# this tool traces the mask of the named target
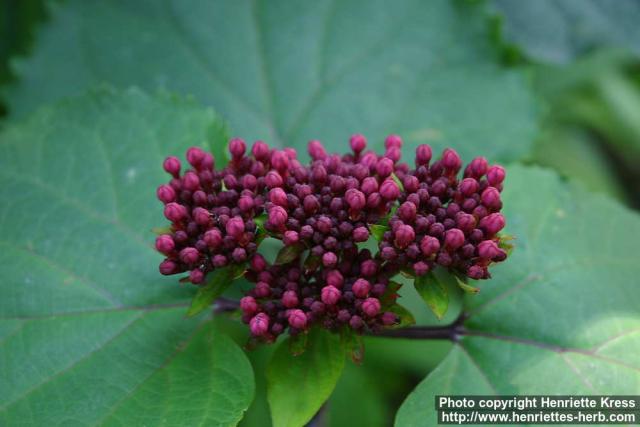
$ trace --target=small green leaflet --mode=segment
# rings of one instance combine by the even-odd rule
[[[294,244],[296,245],[285,246],[279,251],[275,261],[276,265],[286,264],[296,259],[302,252],[306,248],[301,244]]]
[[[476,294],[480,292],[480,288],[475,287],[468,284],[466,278],[462,278],[455,274],[455,278],[458,286],[464,291],[468,293],[475,294]]]
[[[194,297],[186,316],[191,317],[210,307],[215,300],[233,283],[234,279],[238,278],[244,273],[246,266],[243,264],[240,265],[234,264],[222,268],[216,269],[211,273],[211,277],[206,285],[200,288]]]
[[[382,241],[385,232],[388,231],[389,227],[385,225],[375,224],[369,224],[369,229],[371,233],[378,242]]]
[[[446,313],[449,303],[449,296],[445,284],[441,281],[431,272],[422,276],[418,276],[414,282],[414,286],[418,293],[431,309],[438,319],[442,319]]]
[[[399,323],[393,326],[392,328],[401,328],[413,325],[416,323],[415,319],[411,312],[401,305],[399,304],[395,304],[389,308],[388,311],[391,311],[399,317]]]
[[[392,178],[398,186],[401,192],[404,191],[404,187],[402,182],[401,181],[394,172],[393,174],[392,172],[391,176]]]

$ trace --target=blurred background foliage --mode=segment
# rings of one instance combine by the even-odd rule
[[[504,63],[528,69],[531,82],[543,106],[544,113],[536,143],[527,162],[553,168],[568,180],[578,181],[592,191],[606,194],[635,209],[640,207],[640,55],[640,2],[635,0],[539,0],[526,2],[515,0],[497,0],[492,3],[496,41],[502,46]],[[362,367],[348,364],[336,390],[320,416],[326,425],[375,426],[389,425],[402,400],[429,371],[434,368],[450,349],[449,342],[388,340],[367,337],[365,359]],[[2,0],[0,8],[0,85],[6,85],[16,78],[11,69],[11,58],[28,55],[39,25],[47,19],[45,0]],[[269,417],[264,377],[256,374],[257,388],[256,399],[242,422],[243,426],[262,426]],[[413,286],[404,288],[403,302],[414,314],[419,314],[418,324],[438,323],[431,313],[421,309],[423,303],[412,294]],[[219,316],[215,321],[241,345],[246,342],[246,328],[238,322]],[[262,372],[274,347],[263,346],[249,353],[255,372]],[[460,301],[454,303],[445,320],[453,320],[460,311]],[[6,115],[6,105],[0,105],[0,114]]]

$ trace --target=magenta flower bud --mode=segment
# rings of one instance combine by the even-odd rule
[[[313,236],[314,232],[314,231],[313,227],[309,225],[304,225],[306,226],[301,227],[300,233],[299,233],[301,238],[305,239],[309,239]]]
[[[404,177],[403,182],[404,187],[405,191],[412,193],[417,192],[419,188],[419,179],[412,175],[408,175]]]
[[[336,304],[340,300],[341,296],[341,292],[338,288],[329,285],[322,288],[321,293],[321,299],[324,304],[331,306]]]
[[[163,163],[163,167],[166,172],[170,174],[174,177],[177,178],[179,175],[181,167],[181,163],[179,159],[178,158],[173,156],[170,156],[165,159]]]
[[[162,202],[166,204],[175,201],[176,195],[175,190],[169,185],[162,185],[158,187],[156,194],[157,194],[157,198]]]
[[[205,209],[201,207],[195,207],[192,212],[192,216],[193,218],[196,223],[203,226],[208,224],[210,220],[210,216],[208,211]]]
[[[243,196],[242,195],[238,201],[238,206],[242,212],[247,212],[254,208],[254,201],[252,197],[247,195]]]
[[[189,276],[189,280],[194,284],[199,284],[203,282],[205,277],[205,274],[199,269],[195,269],[190,272]]]
[[[297,306],[298,306],[299,302],[298,297],[295,291],[286,291],[283,295],[281,301],[282,299],[282,304],[287,308],[293,308]]]
[[[307,316],[302,310],[298,309],[294,309],[289,311],[288,317],[288,321],[289,325],[295,328],[300,329],[304,329],[307,324]]]
[[[500,213],[493,213],[486,216],[480,220],[479,227],[486,232],[486,234],[491,236],[494,235],[504,228],[505,224],[505,220],[504,216]]]
[[[325,252],[322,257],[322,262],[325,267],[333,267],[336,265],[337,261],[337,257],[335,253],[331,252]]]
[[[327,274],[327,276],[326,281],[327,285],[332,286],[337,288],[341,288],[344,282],[344,279],[340,271],[336,270],[330,270]]]
[[[265,298],[269,296],[271,292],[271,289],[268,283],[261,281],[259,281],[256,285],[253,291],[256,297],[261,298]]]
[[[193,167],[198,168],[205,158],[205,152],[201,148],[197,147],[191,147],[186,151],[186,156],[187,160]]]
[[[287,199],[287,195],[284,191],[283,189],[278,187],[279,188],[274,188],[269,191],[269,199],[273,204],[278,205],[283,207],[287,207],[288,203]]]
[[[487,276],[487,269],[479,266],[471,266],[467,271],[467,275],[472,279],[477,279],[475,280],[486,278]]]
[[[283,180],[280,174],[276,171],[269,171],[265,177],[265,183],[267,187],[272,188],[281,187],[283,184]]]
[[[370,317],[375,317],[379,313],[381,306],[379,300],[376,298],[371,297],[366,299],[362,304],[361,308],[363,313]]]
[[[290,160],[295,160],[297,157],[297,152],[294,148],[290,147],[287,147],[283,148],[284,153],[288,156]],[[299,162],[297,165],[300,166]]]
[[[416,154],[415,161],[417,166],[428,165],[432,157],[432,150],[430,146],[426,144],[421,144],[416,149]]]
[[[251,267],[251,269],[257,272],[261,272],[265,270],[267,267],[267,263],[264,257],[260,254],[255,254],[252,258],[250,263]]]
[[[375,192],[373,193],[372,193],[367,197],[367,201],[366,206],[369,208],[373,209],[379,207],[382,203],[382,198],[380,194],[381,193]]]
[[[425,236],[420,243],[420,248],[423,254],[428,257],[438,252],[440,248],[440,243],[438,239],[434,237],[430,236]]]
[[[244,188],[245,189],[252,190],[252,191],[256,189],[257,185],[257,179],[255,176],[251,174],[246,174],[248,175],[243,176],[241,181]]]
[[[268,221],[273,227],[280,228],[284,226],[288,218],[286,210],[280,206],[273,206],[268,213]]]
[[[462,246],[465,241],[465,237],[463,232],[459,229],[453,228],[445,232],[445,247],[449,250],[456,250]]]
[[[289,166],[289,157],[284,151],[274,150],[271,155],[271,164],[278,172],[282,173],[286,172]]]
[[[257,312],[259,307],[255,299],[251,296],[246,296],[240,299],[240,307],[244,314],[252,315]]]
[[[489,168],[487,172],[487,179],[490,185],[495,186],[499,185],[504,181],[506,174],[505,170],[502,166],[494,165]]]
[[[466,233],[471,233],[476,225],[476,220],[473,215],[462,212],[458,212],[455,217],[456,225],[459,229]]]
[[[386,157],[382,157],[378,162],[376,166],[376,171],[379,176],[383,178],[385,178],[389,176],[393,171],[394,166],[394,162],[390,159]]]
[[[360,153],[361,152],[366,148],[367,142],[366,138],[363,135],[359,134],[355,134],[353,135],[352,135],[349,142],[350,144],[351,149],[356,153]]]
[[[369,168],[371,168],[376,165],[376,164],[378,160],[378,156],[373,152],[369,151],[362,156],[359,163]]]
[[[202,160],[200,165],[200,169],[205,170],[213,170],[215,164],[215,160],[214,156],[210,153],[206,152]]]
[[[179,222],[187,216],[187,211],[184,206],[174,202],[172,202],[165,205],[164,212],[165,217],[170,221],[175,222]]]
[[[311,176],[313,180],[314,181],[318,183],[324,183],[327,179],[328,174],[324,166],[320,165],[315,165],[314,167],[313,165],[311,172]]]
[[[413,268],[417,276],[421,276],[426,274],[429,272],[430,268],[428,264],[422,261],[421,261],[414,263]]]
[[[327,156],[326,151],[321,142],[317,140],[311,140],[308,144],[308,152],[310,156],[313,160],[324,160]]]
[[[203,239],[206,245],[211,248],[215,249],[221,246],[223,240],[221,232],[217,229],[210,229],[205,232]]]
[[[402,140],[400,136],[392,134],[392,135],[387,136],[385,140],[385,147],[386,149],[395,148],[400,149],[402,146]]]
[[[398,319],[396,314],[392,312],[384,312],[382,316],[382,321],[383,325],[388,326],[395,325],[398,321]]]
[[[192,191],[198,190],[200,186],[200,181],[198,175],[193,172],[189,171],[187,172],[186,172],[182,179],[183,185],[185,189]]]
[[[469,197],[478,191],[479,185],[476,179],[472,178],[465,178],[460,182],[459,186],[459,190],[463,196]]]
[[[444,168],[449,170],[458,171],[461,167],[462,163],[460,158],[457,152],[450,148],[448,148],[443,151],[442,160],[442,164]]]
[[[483,259],[491,260],[499,255],[501,251],[494,241],[490,240],[486,240],[479,243],[477,249],[478,247],[478,256]]]
[[[182,249],[179,254],[180,260],[186,264],[194,264],[198,261],[200,257],[200,253],[199,252],[196,248],[191,247],[187,247],[183,249]]]
[[[372,177],[366,177],[362,182],[361,186],[361,190],[364,194],[368,196],[370,194],[377,191],[378,189],[378,183],[376,178]]]
[[[345,196],[345,200],[347,203],[354,211],[358,211],[364,208],[366,204],[366,198],[364,194],[360,191],[353,188],[346,191]]]
[[[244,232],[245,226],[244,222],[242,218],[237,216],[228,220],[225,226],[226,233],[231,236],[235,238],[239,238]]]
[[[324,234],[328,234],[331,231],[332,223],[331,219],[327,216],[322,215],[318,218],[316,222],[316,227],[320,232]]]
[[[288,246],[295,245],[299,240],[299,236],[298,232],[290,230],[289,230],[284,233],[283,239],[283,243]]]
[[[258,160],[267,160],[269,156],[269,148],[267,144],[262,141],[255,141],[252,148],[252,153],[254,157]]]
[[[359,278],[353,283],[352,287],[352,291],[356,297],[361,298],[366,298],[371,289],[371,283],[365,279]]]
[[[173,251],[175,247],[175,243],[173,239],[170,235],[161,235],[157,237],[155,242],[155,246],[158,251],[162,253],[167,254]]]
[[[377,265],[375,261],[373,260],[366,260],[361,263],[360,270],[362,275],[366,277],[370,277],[374,276],[377,272]]]
[[[501,208],[502,204],[499,191],[493,187],[489,187],[483,191],[481,197],[481,201],[484,206],[492,210],[496,210]]]
[[[395,240],[394,242],[397,248],[405,248],[413,242],[415,238],[415,234],[414,230],[411,226],[402,224],[398,227],[395,232]]]
[[[219,254],[214,256],[213,256],[211,260],[214,267],[218,268],[226,266],[228,262],[226,256]]]
[[[245,153],[246,149],[246,145],[245,141],[239,138],[235,138],[230,140],[229,145],[229,151],[233,159],[240,159]]]
[[[380,253],[382,258],[387,261],[395,259],[397,256],[397,254],[394,248],[390,246],[388,246],[381,249]]]
[[[482,177],[487,172],[488,168],[488,163],[485,157],[476,157],[469,163],[465,169],[464,176],[473,178],[478,179]]]
[[[269,325],[269,317],[264,313],[258,313],[251,319],[249,325],[252,335],[257,336],[261,336],[265,335],[268,331]]]
[[[160,273],[163,275],[171,275],[177,273],[178,268],[177,264],[173,261],[169,260],[164,260],[164,261],[160,263],[159,268]]]
[[[389,200],[395,200],[400,196],[400,191],[397,185],[393,179],[386,179],[380,187],[380,194],[384,199]]]
[[[417,208],[415,204],[411,202],[407,201],[402,204],[398,209],[398,214],[400,218],[404,221],[408,222],[412,222],[416,219]]]
[[[392,148],[388,148],[385,152],[385,156],[384,157],[389,159],[394,163],[398,162],[400,160],[401,156],[401,151],[400,149],[395,147],[390,147]]]
[[[356,315],[353,315],[349,321],[349,323],[350,327],[355,330],[361,329],[364,325],[364,323],[361,317]]]
[[[369,236],[369,232],[366,227],[358,227],[354,229],[352,236],[354,241],[357,242],[364,242],[368,240]]]
[[[232,258],[234,262],[239,263],[245,262],[247,258],[247,254],[245,249],[241,247],[236,247],[233,251],[231,257]]]

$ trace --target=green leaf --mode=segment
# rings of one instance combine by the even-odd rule
[[[437,278],[431,271],[430,273],[421,276],[417,276],[414,282],[415,289],[424,301],[429,307],[438,319],[442,319],[448,309],[449,299],[447,288],[444,283]]]
[[[364,341],[362,335],[354,333],[352,329],[345,326],[341,331],[341,338],[344,345],[346,349],[347,354],[355,364],[359,365],[363,363],[365,351]]]
[[[468,293],[475,294],[479,292],[480,292],[480,288],[473,286],[468,284],[468,280],[466,278],[462,278],[457,275],[454,275],[455,279],[458,286],[464,291]]]
[[[286,264],[294,260],[304,251],[305,247],[302,243],[292,245],[286,245],[281,248],[277,255],[275,262],[276,265]]]
[[[598,47],[613,47],[623,48],[633,51],[636,55],[640,55],[640,28],[637,24],[640,17],[640,4],[634,0],[592,0],[570,1],[540,0],[525,2],[517,0],[495,0],[494,4],[505,17],[505,38],[522,48],[530,58],[541,61],[565,63],[586,52]]]
[[[316,413],[331,394],[339,378],[344,366],[344,348],[339,335],[330,333],[324,329],[314,328],[309,333],[307,350],[301,355],[297,356],[291,355],[287,341],[283,342],[276,350],[270,362],[266,373],[268,385],[267,394],[274,427],[297,427],[306,424]]]
[[[513,167],[508,169],[508,179],[503,195],[505,216],[508,220],[508,232],[518,238],[518,248],[507,261],[492,267],[493,279],[483,282],[482,292],[466,298],[468,320],[464,323],[468,332],[440,366],[424,380],[406,400],[396,418],[396,426],[436,425],[435,411],[424,402],[433,402],[435,394],[638,394],[640,390],[640,360],[637,356],[640,345],[640,318],[637,314],[640,300],[637,284],[640,270],[637,260],[637,238],[640,234],[640,217],[607,198],[589,193],[580,187],[564,183],[552,173],[536,168]]]
[[[184,311],[196,287],[177,284],[177,277],[162,277],[156,269],[162,257],[154,251],[151,226],[164,223],[161,204],[155,198],[155,187],[170,178],[161,168],[163,158],[170,154],[182,155],[188,146],[209,142],[209,131],[220,121],[213,112],[167,94],[151,97],[133,89],[123,93],[101,90],[42,109],[24,121],[6,126],[0,136],[0,218],[2,252],[0,298],[0,425],[105,424],[152,425],[201,424],[225,426],[236,425],[253,396],[253,377],[249,363],[239,347],[222,337],[215,337],[208,324],[198,330],[201,319],[184,319]]]
[[[415,319],[412,313],[400,304],[394,304],[387,310],[396,314],[399,318],[399,324],[392,326],[395,328],[400,328],[410,326],[416,323]]]
[[[389,227],[385,225],[375,224],[369,224],[368,226],[371,233],[378,242],[381,242],[383,238],[385,232],[389,230]]]
[[[382,149],[384,137],[393,132],[404,137],[406,154],[412,152],[419,143],[431,143],[436,152],[452,145],[466,160],[478,155],[505,161],[520,158],[528,152],[535,133],[537,111],[524,73],[497,65],[499,50],[492,40],[484,2],[452,2],[448,0],[390,2],[382,0],[292,2],[285,0],[269,1],[198,0],[187,2],[172,0],[156,2],[89,2],[82,0],[70,0],[53,9],[51,23],[41,30],[32,57],[15,65],[18,83],[6,91],[10,110],[19,115],[48,100],[80,92],[103,80],[118,86],[136,85],[153,90],[158,87],[193,95],[226,117],[235,133],[249,140],[261,139],[279,146],[291,145],[304,155],[308,139],[322,139],[330,151],[344,151],[349,137],[355,130],[368,136],[371,148]]]
[[[214,301],[223,294],[226,289],[231,286],[234,280],[242,276],[246,268],[244,264],[241,265],[234,264],[221,268],[215,269],[210,275],[208,282],[203,286],[199,288],[191,303],[191,305],[187,313],[189,317],[194,316],[206,309],[211,307]]]
[[[394,181],[399,188],[401,192],[404,191],[404,186],[402,182],[397,176],[395,173],[392,173],[391,176]]]

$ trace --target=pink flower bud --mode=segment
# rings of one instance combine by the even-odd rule
[[[361,191],[366,195],[368,195],[378,190],[378,183],[376,178],[372,177],[366,177],[362,182],[361,187]]]
[[[420,243],[420,248],[423,254],[428,257],[438,252],[440,248],[440,243],[438,239],[434,237],[430,236],[425,236]]]
[[[269,326],[269,317],[264,313],[258,313],[251,319],[249,324],[252,335],[257,336],[262,336],[266,334],[268,330]]]
[[[245,153],[246,149],[246,145],[245,141],[239,138],[233,138],[229,143],[229,151],[233,159],[237,160],[241,158]]]
[[[490,240],[486,240],[478,243],[478,256],[483,259],[491,260],[496,257],[500,254],[500,250],[494,241]]]
[[[460,182],[459,186],[459,190],[462,194],[464,196],[468,197],[472,195],[478,191],[479,185],[476,179],[472,178],[465,178]]]
[[[340,271],[336,270],[330,270],[327,274],[327,276],[326,281],[327,285],[332,286],[337,288],[341,288],[344,282],[344,279]]]
[[[495,186],[499,185],[504,181],[506,174],[505,170],[502,166],[494,165],[489,168],[487,172],[487,179],[490,185]]]
[[[189,171],[187,172],[186,172],[182,179],[183,185],[185,189],[192,191],[198,190],[200,186],[200,181],[198,175],[193,172]]]
[[[173,156],[170,156],[165,159],[163,163],[163,167],[166,172],[170,174],[174,177],[177,178],[179,175],[181,167],[181,163],[179,159],[178,158]]]
[[[308,144],[308,152],[310,156],[313,160],[324,160],[327,156],[326,150],[320,141],[316,140],[311,140]]]
[[[228,261],[227,257],[223,255],[219,254],[212,257],[212,264],[217,268],[223,267],[227,265]]]
[[[479,179],[487,172],[488,168],[488,163],[485,157],[476,157],[471,161],[465,169],[464,176],[473,178]]]
[[[416,159],[415,161],[417,166],[424,165],[428,165],[432,157],[432,150],[430,146],[426,144],[421,144],[416,149]]]
[[[462,212],[458,212],[455,217],[456,225],[459,229],[466,233],[471,233],[476,225],[476,220],[473,215]]]
[[[381,307],[379,300],[376,298],[371,297],[366,299],[362,304],[362,312],[368,316],[368,317],[372,317],[376,316],[379,312]]]
[[[302,310],[298,309],[294,309],[289,312],[288,319],[289,325],[295,328],[300,329],[304,329],[307,324],[307,319],[306,315]]]
[[[493,187],[489,187],[483,191],[481,197],[481,201],[483,205],[492,210],[496,210],[501,208],[502,204],[499,191]]]
[[[415,234],[414,230],[411,226],[402,224],[398,227],[395,232],[395,240],[394,242],[397,248],[405,248],[413,242],[415,238]]]
[[[288,246],[295,245],[299,240],[299,236],[298,232],[290,230],[289,230],[284,233],[283,239],[283,243]]]
[[[394,163],[398,162],[400,160],[401,156],[401,152],[400,148],[393,147],[389,147],[385,152],[385,156],[384,157],[389,159]]]
[[[355,296],[359,298],[366,298],[371,289],[371,285],[369,281],[364,279],[360,278],[354,282],[352,286],[352,290]]]
[[[355,330],[361,329],[364,325],[364,323],[361,317],[356,315],[353,315],[349,321],[349,323],[350,327]]]
[[[157,237],[155,242],[155,246],[158,251],[162,253],[167,254],[173,251],[175,247],[175,243],[173,239],[170,235],[164,234],[166,235],[161,235]]]
[[[407,201],[402,204],[398,209],[398,214],[400,218],[404,221],[408,222],[412,222],[416,219],[417,208],[415,204],[411,202]]]
[[[379,176],[383,178],[385,178],[389,176],[393,171],[394,166],[394,162],[390,159],[386,157],[382,157],[378,162],[376,166],[376,171]]]
[[[386,179],[380,187],[380,194],[384,199],[389,200],[395,200],[400,196],[400,191],[397,185],[393,179]]]
[[[267,268],[267,264],[265,258],[260,254],[255,254],[252,258],[250,263],[251,265],[251,269],[257,272],[261,272],[263,271]]]
[[[267,160],[269,156],[269,148],[267,144],[262,141],[255,141],[252,148],[252,153],[255,158],[262,161]]]
[[[176,194],[174,189],[169,185],[163,185],[159,186],[156,193],[159,200],[164,203],[166,204],[172,202],[174,202],[176,198]]]
[[[239,263],[246,261],[247,256],[246,251],[244,248],[240,247],[236,247],[233,251],[231,256],[234,262]]]
[[[282,206],[283,207],[287,207],[288,203],[287,198],[287,196],[283,189],[278,187],[279,188],[274,188],[269,191],[269,200],[276,205]]]
[[[346,191],[345,196],[345,200],[352,210],[358,211],[364,208],[366,204],[366,199],[364,194],[360,191],[352,188]]]
[[[326,170],[324,166],[322,165],[316,164],[316,165],[312,167],[311,174],[313,181],[317,182],[318,183],[324,183],[327,179],[328,175]]]
[[[199,207],[195,207],[192,212],[192,216],[193,218],[196,223],[203,226],[208,224],[210,221],[210,217],[209,213],[206,209]]]
[[[403,184],[405,189],[405,191],[412,193],[418,191],[419,187],[419,181],[415,176],[411,175],[406,175],[403,180]]]
[[[241,196],[238,201],[238,206],[241,211],[246,212],[247,212],[254,208],[254,202],[253,197],[246,195],[245,196]]]
[[[259,308],[257,303],[255,299],[250,296],[246,296],[240,299],[240,307],[241,309],[245,314],[252,315],[257,312],[258,308]]]
[[[366,206],[369,208],[373,209],[379,207],[382,203],[382,198],[380,194],[381,193],[375,192],[368,195],[367,200]]]
[[[426,274],[429,272],[430,268],[428,264],[422,261],[418,261],[420,262],[416,262],[413,266],[414,271],[417,276],[421,276]]]
[[[463,232],[459,229],[453,228],[445,232],[445,247],[449,250],[456,250],[463,245],[465,241],[465,237]]]
[[[371,168],[376,165],[376,164],[378,160],[378,156],[373,152],[369,151],[362,156],[359,163],[369,168]]]
[[[480,220],[479,227],[487,233],[487,235],[492,236],[494,235],[504,228],[505,224],[505,220],[504,216],[500,213],[493,213],[486,216]]]
[[[475,280],[487,278],[488,274],[487,269],[479,266],[474,265],[470,267],[467,271],[467,275],[472,279],[477,279]]]
[[[160,273],[163,275],[169,275],[174,274],[178,272],[178,268],[177,264],[173,261],[169,260],[164,260],[164,261],[160,263],[159,268]]]
[[[337,257],[335,253],[331,252],[327,252],[323,254],[322,258],[322,262],[325,267],[333,267],[336,265],[337,261]]]
[[[402,146],[402,140],[400,136],[392,134],[392,135],[387,136],[385,140],[385,147],[386,149],[395,148],[400,149]]]
[[[257,186],[257,179],[254,175],[250,174],[248,174],[242,177],[242,186],[246,189],[251,190],[255,190]]]
[[[221,232],[217,229],[210,229],[205,232],[203,239],[206,245],[211,248],[215,249],[221,246],[223,240]]]
[[[366,139],[363,135],[359,134],[355,134],[353,135],[352,135],[349,142],[350,142],[350,146],[352,150],[356,153],[358,153],[362,152],[365,148],[367,144],[367,140]]]
[[[165,217],[170,221],[175,222],[179,222],[187,216],[187,211],[184,206],[174,202],[172,202],[165,205],[164,212]]]
[[[377,265],[375,261],[371,260],[367,260],[363,261],[360,267],[361,271],[361,274],[366,277],[370,277],[374,276],[377,272]]]
[[[283,184],[283,180],[280,174],[276,171],[269,171],[265,177],[265,183],[267,187],[272,188],[281,187]]]
[[[298,297],[295,291],[285,291],[282,297],[282,304],[287,308],[293,308],[297,306],[298,306],[299,302]]]
[[[386,326],[390,326],[395,324],[398,322],[398,318],[396,314],[392,312],[384,312],[382,316],[382,323]]]
[[[286,172],[289,166],[289,157],[284,151],[274,150],[271,155],[271,164],[276,170],[282,174]]]
[[[231,236],[235,238],[239,238],[244,232],[245,226],[244,222],[242,218],[237,216],[228,220],[225,226],[226,233]]]
[[[187,160],[193,167],[198,168],[205,156],[205,152],[201,148],[197,147],[191,147],[186,151],[186,156]]]
[[[364,242],[368,240],[369,236],[369,232],[366,227],[358,227],[354,229],[352,236],[354,241],[357,242]]]
[[[199,284],[203,282],[205,277],[205,274],[199,269],[195,269],[190,272],[189,276],[189,280],[194,284]]]
[[[331,219],[327,216],[323,215],[317,219],[316,223],[316,227],[320,232],[324,234],[328,234],[331,231],[332,223]]]
[[[315,195],[308,194],[310,195],[305,196],[303,200],[303,207],[305,212],[309,214],[313,214],[314,213],[319,209],[320,205],[318,200]]]
[[[179,254],[180,260],[186,264],[194,264],[198,261],[200,257],[200,253],[199,252],[196,248],[191,247],[187,247],[183,249],[182,249]]]
[[[276,228],[280,228],[284,226],[288,218],[287,212],[280,206],[273,206],[268,213],[268,221],[272,226]]]
[[[321,299],[324,304],[331,306],[336,304],[340,299],[341,295],[341,291],[337,288],[329,285],[322,288],[321,293]]]

